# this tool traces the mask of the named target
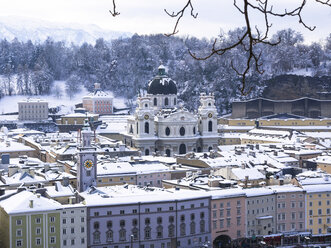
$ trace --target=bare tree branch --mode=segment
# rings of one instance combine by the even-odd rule
[[[116,5],[115,0],[113,0],[113,11],[109,10],[109,11],[113,17],[117,17],[115,16],[120,15],[120,13],[116,11]]]
[[[167,13],[166,14],[173,18],[177,18],[173,31],[171,33],[165,34],[168,37],[172,36],[178,33],[180,31],[177,28],[181,18],[182,18],[186,10],[189,6],[191,9],[190,13],[193,18],[197,18],[198,14],[199,13],[195,13],[194,15],[194,9],[191,0],[188,0],[186,4],[181,10],[176,13],[174,12],[170,13],[165,9],[163,10]]]

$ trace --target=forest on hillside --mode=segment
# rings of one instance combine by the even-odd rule
[[[66,80],[66,89],[68,94],[73,96],[82,85],[92,91],[94,83],[100,83],[103,90],[111,90],[116,96],[124,96],[129,99],[134,99],[140,91],[146,89],[148,81],[156,74],[157,68],[162,62],[168,69],[168,75],[174,79],[177,83],[180,98],[192,109],[197,107],[200,92],[214,92],[217,105],[221,113],[228,113],[231,100],[244,98],[238,89],[241,80],[231,67],[231,62],[238,68],[244,67],[246,52],[237,48],[230,51],[221,56],[214,56],[207,60],[196,60],[189,55],[188,50],[202,56],[209,52],[214,40],[200,39],[192,37],[167,37],[161,35],[134,35],[129,38],[120,38],[108,42],[101,38],[97,40],[94,45],[85,43],[80,46],[76,45],[66,46],[64,42],[54,42],[50,37],[44,43],[21,42],[16,39],[10,41],[0,40],[0,97],[7,95],[29,95],[56,94],[56,89],[51,92],[53,80]],[[252,70],[247,80],[248,88],[252,86],[252,90],[248,98],[260,96],[265,86],[265,80],[281,75],[290,73],[315,76],[313,77],[331,76],[331,33],[322,43],[314,43],[306,45],[301,34],[291,29],[279,31],[270,40],[277,40],[279,36],[282,42],[276,46],[270,46],[259,44],[256,49],[262,50],[261,62],[262,60],[265,73],[261,75]],[[227,33],[219,42],[219,46],[230,44],[244,29],[237,29]]]

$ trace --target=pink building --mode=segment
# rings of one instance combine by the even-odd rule
[[[245,211],[246,213],[245,204],[245,200],[246,196],[244,191],[241,189],[226,189],[222,190],[217,190],[210,192],[211,196],[211,239],[213,243],[213,247],[220,247],[220,245],[228,244],[230,242],[239,238],[245,237]]]
[[[86,96],[83,97],[83,108],[85,108],[88,112],[98,114],[112,114],[113,112],[113,98],[108,94],[100,89],[100,84],[96,83],[95,84],[95,88],[94,92],[90,93]]]
[[[299,187],[291,185],[284,185],[280,186],[275,186],[269,187],[274,190],[276,194],[276,228],[277,228],[276,232],[280,233],[287,232],[292,232],[294,231],[301,232],[305,230],[305,193],[303,189]]]

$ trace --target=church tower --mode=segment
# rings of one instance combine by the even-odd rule
[[[199,116],[199,127],[200,135],[205,136],[214,136],[218,134],[217,127],[217,108],[216,110],[214,95],[210,94],[206,95],[205,93],[201,93],[200,98],[200,106],[198,110]]]
[[[81,131],[82,138],[80,146],[78,148],[77,174],[77,188],[80,193],[84,191],[91,186],[96,186],[97,176],[97,157],[96,148],[91,146],[92,132],[89,125],[88,121],[86,118],[82,133]]]

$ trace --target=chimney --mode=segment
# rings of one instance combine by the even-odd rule
[[[245,175],[245,187],[246,189],[248,184],[249,178],[248,174],[246,177]]]
[[[33,200],[30,200],[29,207],[32,208],[33,208]]]
[[[14,165],[12,165],[8,167],[8,176],[10,177],[14,175],[18,170],[18,166]]]

